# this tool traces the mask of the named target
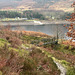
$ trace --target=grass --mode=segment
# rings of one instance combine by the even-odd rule
[[[12,37],[12,34],[11,34],[12,32],[10,34],[7,33],[9,32],[5,33],[11,36],[8,36],[9,39],[6,39],[7,36],[5,36],[4,40],[3,38],[0,38],[0,55],[3,66],[1,69],[1,70],[3,74],[3,75],[7,75],[9,74],[11,75],[11,72],[18,75],[26,75],[24,74],[29,75],[60,75],[60,72],[57,67],[52,58],[52,57],[56,57],[56,59],[60,59],[58,58],[62,59],[60,61],[60,63],[63,65],[68,69],[67,73],[68,75],[70,74],[69,71],[69,69],[72,74],[74,73],[73,65],[65,59],[64,54],[70,54],[74,55],[74,50],[71,51],[72,47],[70,45],[69,47],[65,45],[60,44],[54,45],[56,44],[51,44],[43,46],[38,47],[38,46],[35,45],[39,43],[37,42],[33,42],[35,43],[31,44],[32,41],[39,40],[37,41],[41,42],[39,41],[47,38],[47,39],[50,37],[38,37],[38,35],[36,36],[35,34],[34,36],[22,34],[23,35],[19,34],[17,36],[15,32]],[[5,61],[3,60],[7,60],[7,63],[3,64]],[[54,53],[54,54],[50,52],[53,51]],[[11,38],[13,37],[14,36],[14,38]],[[2,35],[4,35],[3,33]],[[59,55],[58,53],[59,51]],[[54,50],[51,50],[52,49]],[[71,65],[73,66],[70,66]]]
[[[59,60],[53,57],[52,56],[53,60],[55,60],[61,64],[62,64],[63,67],[64,65],[64,69],[65,67],[67,71],[66,75],[75,75],[75,68],[70,64],[72,63],[65,61],[67,60]]]
[[[29,51],[22,49],[18,49],[10,47],[9,46],[9,50],[13,50],[19,53],[20,56],[28,55],[29,53]]]
[[[23,35],[23,39],[30,40],[41,40],[43,38],[39,37],[34,37],[36,36],[32,37],[34,36],[29,36],[25,35],[24,37]]]
[[[49,56],[47,57],[52,57],[53,58],[54,56],[57,61],[58,62],[64,66],[67,70],[67,71],[66,75],[75,75],[75,69],[73,64],[71,63],[74,61],[71,61],[71,62],[67,60],[69,58],[65,58],[65,55],[63,58],[62,53],[64,55],[65,53],[66,57],[68,55],[75,55],[74,50],[75,52],[75,49],[72,49],[72,46],[69,46],[61,44],[56,44],[58,45],[55,45],[51,48],[55,49],[52,51],[56,53],[52,54],[50,52],[50,55],[48,51],[46,52],[47,51],[42,51],[47,55]],[[57,53],[58,53],[58,54],[57,55]],[[71,58],[70,57],[70,59],[71,59]],[[59,59],[59,60],[58,61],[58,59]]]
[[[64,44],[59,44],[57,45],[56,45],[52,48],[55,50],[63,52],[63,53],[75,55],[75,49],[73,50],[72,51],[72,46],[62,45]]]
[[[66,75],[75,75],[75,68],[71,68],[69,69],[68,70]]]
[[[55,71],[57,68],[55,63],[53,62],[52,58],[47,56],[44,52],[45,51],[43,51],[39,48],[33,48],[36,50],[34,50],[29,54],[34,57],[32,58],[35,59],[36,63],[37,61],[39,65],[38,64],[37,70],[40,71],[40,70],[45,71],[46,74],[48,70],[49,71],[52,73],[51,75],[53,75],[53,71]],[[51,72],[50,70],[51,68]],[[40,62],[40,63],[39,64],[39,62]],[[44,66],[45,66],[45,67],[44,68]],[[57,71],[58,71],[59,70],[57,70]],[[44,74],[43,73],[43,75],[44,75]],[[58,73],[58,75],[59,75],[59,74]]]
[[[7,40],[0,38],[0,46],[3,47],[6,42],[8,44]]]
[[[2,75],[2,72],[0,70],[0,75]]]
[[[45,75],[49,75],[51,72],[51,75],[53,75],[57,70],[58,75],[59,75],[60,71],[58,70],[57,69],[56,65],[55,64],[52,59],[53,58],[51,58],[45,55],[48,55],[48,52],[46,52],[39,47],[34,46],[34,45],[27,44],[23,44],[18,47],[17,48],[15,47],[10,46],[10,47],[5,50],[7,51],[8,49],[8,54],[6,54],[6,56],[8,56],[9,59],[10,57],[10,52],[12,51],[16,53],[17,51],[18,55],[17,57],[12,53],[14,55],[13,58],[11,59],[10,60],[11,64],[12,62],[12,59],[14,60],[15,59],[16,59],[15,62],[13,62],[15,67],[17,63],[18,64],[19,61],[21,63],[20,59],[21,61],[21,59],[18,58],[20,57],[22,57],[23,61],[24,59],[23,63],[22,72],[21,70],[20,75],[26,75],[24,74],[29,75],[39,75],[37,74],[42,75],[40,74]],[[8,67],[6,66],[4,67],[3,68],[2,73],[5,75],[4,69],[5,70],[10,70],[8,71],[5,73],[8,74],[9,72],[10,71],[12,70],[12,66],[11,65],[11,70],[9,65]],[[6,43],[7,43],[7,41],[2,39],[1,38],[0,43],[2,40],[3,44]],[[18,74],[16,73],[13,69],[14,73],[14,74]],[[29,49],[31,50],[33,51],[29,51]],[[3,57],[5,56],[5,55],[3,55],[2,53]],[[25,49],[28,48],[28,50]],[[7,46],[8,48],[8,43]],[[1,45],[0,47],[2,47]],[[20,60],[16,60],[18,59]],[[10,44],[11,46],[11,43]]]

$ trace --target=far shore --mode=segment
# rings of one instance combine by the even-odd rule
[[[9,25],[13,26],[24,25],[43,25],[56,24],[68,24],[72,23],[64,20],[63,21],[57,20],[59,21],[53,21],[41,20],[43,21],[38,21],[42,23],[43,24],[38,23],[34,23],[34,21],[0,21],[0,25],[6,26]]]

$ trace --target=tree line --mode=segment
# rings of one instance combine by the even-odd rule
[[[24,18],[33,19],[31,18],[43,19],[44,21],[45,17],[43,15],[38,12],[27,10],[29,11],[24,11],[20,12],[16,11],[0,11],[0,18],[14,18],[18,17],[20,18]]]
[[[61,20],[59,19],[64,20],[67,18],[70,18],[71,13],[64,13],[58,12],[60,13],[54,12],[49,12],[49,15],[44,15],[39,12],[35,11],[27,10],[25,11],[18,11],[20,12],[16,11],[0,11],[0,18],[17,18],[15,17],[23,18],[32,19],[36,18],[34,19],[39,19],[43,20],[47,19],[51,18],[50,19],[53,17],[55,17],[56,20]],[[46,17],[46,16],[50,16],[47,18]],[[66,18],[66,16],[67,16],[67,17]]]

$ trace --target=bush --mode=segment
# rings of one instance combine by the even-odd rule
[[[22,75],[35,75],[32,73],[36,73],[33,71],[36,70],[37,66],[35,60],[34,61],[31,57],[27,58],[29,57],[25,58],[24,65],[22,69],[23,69],[22,73],[24,74]]]

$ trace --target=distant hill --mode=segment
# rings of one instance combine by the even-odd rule
[[[25,9],[23,10],[33,9],[34,10],[35,9],[40,10],[44,9],[53,10],[61,10],[66,11],[70,11],[74,10],[70,7],[71,5],[74,1],[75,0],[0,0],[0,9],[9,9],[7,8],[16,9]]]

